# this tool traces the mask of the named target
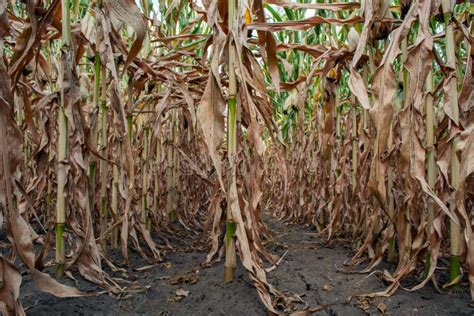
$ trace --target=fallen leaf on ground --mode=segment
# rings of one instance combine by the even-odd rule
[[[178,288],[175,293],[177,295],[175,296],[187,297],[189,295],[190,291],[180,288]]]
[[[168,299],[168,302],[173,303],[179,302],[190,294],[190,291],[182,288],[178,288],[175,292],[173,297]]]
[[[386,303],[385,305],[382,301],[381,303],[378,304],[377,307],[379,311],[383,314],[385,314],[385,313],[387,309]]]
[[[191,271],[180,275],[178,275],[170,279],[170,284],[173,285],[177,285],[183,283],[190,284],[194,284],[198,281],[198,277],[196,272],[195,271]]]

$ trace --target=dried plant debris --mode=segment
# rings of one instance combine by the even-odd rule
[[[277,288],[267,278],[284,260],[272,241],[272,234],[263,219],[263,212],[269,212],[283,224],[307,224],[328,241],[344,239],[353,245],[353,257],[344,263],[361,273],[372,273],[385,260],[397,268],[379,273],[388,287],[363,297],[388,297],[401,287],[412,292],[439,280],[439,263],[449,256],[450,275],[443,279],[441,288],[456,292],[467,281],[474,301],[474,113],[474,5],[472,1],[428,0],[303,3],[286,0],[170,1],[166,2],[121,0],[85,1],[0,1],[0,223],[4,232],[2,239],[0,311],[4,314],[24,314],[19,294],[22,277],[18,267],[22,263],[40,290],[61,298],[94,295],[78,289],[78,275],[120,299],[139,290],[130,285],[131,250],[144,260],[134,269],[145,277],[154,270],[176,268],[166,255],[174,251],[206,251],[201,267],[223,264],[226,282],[232,282],[237,265],[243,266],[262,303],[270,314],[289,313],[307,314],[320,308],[309,306],[300,295]],[[196,284],[198,269],[169,278],[171,285]],[[172,301],[180,301],[190,293],[183,289],[173,294]],[[51,277],[47,262],[53,258],[58,281]],[[334,285],[322,284],[323,292],[334,291]],[[415,282],[405,282],[414,275],[423,275]],[[66,285],[64,274],[77,286]],[[381,302],[378,312],[389,313]]]

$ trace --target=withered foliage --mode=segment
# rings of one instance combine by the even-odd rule
[[[24,315],[19,299],[21,275],[14,263],[17,256],[24,264],[40,289],[59,297],[88,295],[54,280],[44,269],[53,265],[58,180],[65,176],[66,218],[65,271],[75,267],[85,279],[119,296],[125,286],[102,270],[104,263],[117,270],[117,264],[128,263],[131,249],[152,263],[162,261],[168,249],[175,247],[166,237],[194,233],[197,242],[188,246],[208,253],[204,266],[216,263],[223,256],[226,212],[230,213],[236,225],[236,246],[242,263],[269,313],[309,314],[320,308],[295,309],[305,304],[300,296],[277,289],[268,282],[265,274],[279,264],[279,257],[264,246],[270,233],[262,217],[265,209],[282,221],[313,225],[329,241],[340,236],[351,240],[356,254],[346,265],[366,264],[362,272],[373,271],[388,252],[388,260],[397,263],[396,271],[382,274],[390,285],[383,291],[366,295],[391,296],[406,278],[426,270],[415,290],[436,279],[437,260],[449,253],[449,221],[460,228],[462,251],[458,254],[467,268],[474,298],[474,182],[473,5],[459,0],[452,15],[435,0],[304,3],[281,0],[236,1],[236,28],[229,31],[227,0],[171,1],[152,13],[151,2],[126,0],[72,1],[71,22],[72,43],[69,51],[61,49],[62,24],[61,1],[28,0],[19,2],[0,0],[0,209],[11,248],[9,256],[0,258],[0,313]],[[229,89],[228,51],[236,52],[237,110],[236,161],[230,161],[226,150]],[[454,31],[455,65],[448,61],[447,31],[435,21],[441,15]],[[59,142],[58,112],[65,110],[67,145]],[[119,247],[123,262],[113,262],[110,253]],[[315,10],[312,16],[290,14],[293,10]],[[323,38],[317,42],[297,40],[302,36]],[[67,148],[66,159],[59,159],[60,146]],[[452,179],[453,167],[459,172],[454,184]],[[278,18],[278,12],[286,12],[287,19]],[[283,134],[285,124],[292,127]]]

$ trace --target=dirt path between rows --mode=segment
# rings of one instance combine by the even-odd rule
[[[204,269],[199,268],[199,264],[205,260],[206,253],[176,251],[166,253],[165,262],[144,271],[132,270],[150,264],[137,256],[131,256],[132,267],[122,277],[133,281],[120,301],[105,293],[89,297],[59,299],[38,291],[32,281],[30,275],[25,276],[21,289],[21,301],[28,315],[267,315],[256,292],[240,265],[236,272],[236,280],[230,284],[223,284],[223,263]],[[338,272],[351,253],[350,247],[342,241],[324,245],[313,229],[300,226],[285,226],[270,219],[269,224],[275,240],[267,245],[274,253],[281,254],[287,252],[277,269],[268,274],[269,282],[281,289],[298,293],[311,306],[332,304],[317,315],[349,315],[382,314],[381,310],[390,315],[474,315],[474,308],[469,307],[469,299],[466,293],[456,294],[437,294],[430,284],[416,293],[409,293],[399,289],[393,297],[362,300],[353,297],[358,294],[384,289],[385,285],[374,275],[370,276],[354,273],[350,274]],[[102,290],[78,277],[77,284],[81,290],[88,292]],[[67,279],[63,282],[73,285],[74,281]],[[386,264],[384,268],[394,269]],[[114,277],[121,277],[116,272]],[[183,277],[177,281],[176,276]]]

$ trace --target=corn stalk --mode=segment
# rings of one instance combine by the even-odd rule
[[[453,24],[451,21],[453,14],[452,3],[448,0],[444,0],[441,2],[444,17],[446,48],[446,65],[450,71],[450,77],[447,84],[447,88],[450,94],[447,104],[451,113],[451,130],[454,131],[459,124],[459,113],[458,102],[457,83],[455,74],[456,66],[456,57],[455,52],[456,48],[454,38]],[[458,224],[451,220],[450,223],[450,241],[451,245],[450,260],[450,283],[458,282],[461,275],[460,268],[461,244],[461,231]],[[451,187],[456,191],[459,179],[459,161],[456,152],[458,137],[454,136],[451,142],[451,156],[450,177]],[[452,212],[453,214],[456,203],[454,201],[454,192],[453,195]]]
[[[226,222],[226,235],[225,240],[226,250],[224,280],[227,283],[233,281],[236,264],[235,238],[236,224],[234,221],[231,208],[233,203],[238,203],[235,199],[236,197],[230,194],[235,190],[231,187],[235,184],[236,176],[237,128],[237,86],[235,70],[236,64],[236,54],[233,33],[235,28],[236,12],[236,0],[228,0],[228,25],[230,40],[228,45],[229,53],[228,67],[229,81],[228,117],[227,128],[227,138],[228,154],[230,177],[229,175],[228,196]]]
[[[55,258],[56,268],[56,273],[57,277],[62,277],[64,273],[65,257],[64,232],[66,221],[66,193],[65,189],[67,181],[68,167],[68,126],[65,111],[67,101],[65,100],[67,87],[68,83],[65,78],[71,78],[66,74],[72,71],[73,53],[71,43],[71,28],[69,0],[61,0],[62,10],[62,61],[61,102],[58,112],[58,148],[57,187],[56,222],[56,254]]]
[[[99,116],[99,125],[100,136],[98,144],[99,148],[99,151],[103,157],[106,157],[107,147],[108,128],[107,119],[108,115],[107,98],[107,76],[106,67],[102,65],[101,92],[101,96]],[[105,232],[107,227],[108,211],[107,194],[108,174],[108,162],[102,158],[100,161],[100,189],[99,196],[100,218],[100,224],[101,232]],[[101,234],[101,245],[104,250],[106,249],[106,238],[104,234]]]

